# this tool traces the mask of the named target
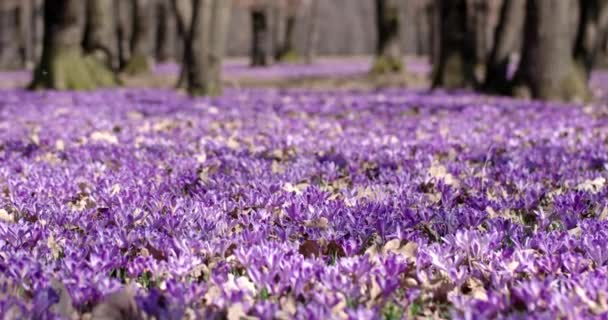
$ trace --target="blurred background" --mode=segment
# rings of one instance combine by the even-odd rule
[[[587,85],[592,70],[604,66],[608,60],[607,18],[605,0],[400,0],[45,0],[1,0],[0,5],[0,68],[3,72],[0,87],[28,86],[32,88],[83,89],[121,85],[134,86],[176,86],[195,94],[216,94],[221,92],[221,84],[253,86],[396,86],[465,89],[543,99],[587,100],[591,95]],[[342,80],[337,84],[326,79]]]

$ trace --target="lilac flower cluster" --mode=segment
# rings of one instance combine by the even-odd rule
[[[165,90],[113,90],[82,93],[0,91],[0,313],[10,318],[65,318],[128,314],[133,318],[324,319],[400,319],[404,317],[472,319],[533,317],[582,319],[608,316],[608,189],[606,183],[608,164],[608,114],[598,106],[577,107],[479,96],[395,90],[372,92],[321,92],[256,90],[230,91],[222,98],[193,100]]]

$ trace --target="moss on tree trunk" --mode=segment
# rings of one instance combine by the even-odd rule
[[[101,87],[113,86],[117,84],[117,79],[110,69],[92,55],[87,56],[83,54],[83,50],[80,45],[80,39],[83,31],[80,27],[79,22],[81,10],[84,3],[79,0],[46,0],[45,5],[45,31],[42,57],[35,70],[33,80],[29,87],[33,89],[85,90],[91,90]]]
[[[377,39],[376,56],[371,71],[372,74],[376,75],[394,73],[399,73],[404,71],[403,58],[401,51],[400,38],[400,10],[399,1],[395,0],[376,0],[376,19]]]
[[[468,31],[469,26],[466,21],[467,15],[467,0],[451,0],[449,1],[437,1],[440,20],[439,60],[433,74],[433,87],[440,87],[448,89],[470,88],[475,86],[476,82],[474,69],[475,67],[475,49],[473,39]]]
[[[276,55],[276,60],[280,62],[291,63],[297,62],[300,60],[300,56],[295,48],[294,42],[296,18],[295,14],[291,13],[287,15],[285,26],[285,32],[282,41],[279,45]]]
[[[52,49],[42,60],[41,64],[35,69],[33,81],[30,86],[31,89],[43,89],[72,90],[91,90],[101,87],[110,87],[118,84],[116,77],[104,64],[92,56],[83,56],[81,48],[60,47]]]
[[[147,55],[139,53],[134,53],[128,61],[123,70],[125,74],[133,76],[143,74],[150,72],[151,68],[151,63],[149,58]]]
[[[133,10],[134,14],[133,21],[133,33],[131,46],[132,48],[132,54],[123,68],[123,72],[129,75],[136,75],[148,73],[152,70],[151,56],[152,52],[152,45],[154,38],[153,30],[154,22],[154,0],[133,0]]]

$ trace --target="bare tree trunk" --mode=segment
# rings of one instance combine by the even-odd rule
[[[10,1],[4,0],[0,2],[0,69],[18,69],[21,65],[18,26],[19,26],[18,19],[18,8],[19,4],[15,1]]]
[[[114,9],[114,0],[86,0],[86,24],[83,44],[86,53],[94,56],[109,67],[115,69],[119,67],[115,64],[117,53],[117,41],[115,32]]]
[[[274,5],[272,11],[273,9],[272,20],[272,38],[274,60],[279,60],[283,44],[286,27],[286,23],[287,11],[284,7],[279,5]]]
[[[308,33],[306,39],[306,64],[312,64],[316,58],[319,39],[319,21],[318,23],[319,15],[319,0],[310,0],[309,8],[308,13]]]
[[[467,18],[467,0],[456,0],[444,1],[438,0],[436,5],[438,6],[439,12],[441,32],[440,33],[440,47],[439,60],[433,78],[433,87],[442,87],[447,89],[470,88],[475,86],[474,61],[475,50],[474,45],[474,39],[468,29]]]
[[[569,21],[572,8],[572,0],[549,1],[543,0],[527,0],[524,44],[521,64],[515,79],[514,94],[521,97],[530,97],[547,100],[560,100],[565,101],[584,100],[590,97],[586,79],[583,73],[575,69],[573,61],[573,52],[570,27],[565,21]]]
[[[600,42],[598,45],[598,50],[595,58],[594,65],[596,67],[603,68],[607,68],[608,66],[608,30],[603,30],[601,33],[600,38]]]
[[[488,0],[467,0],[467,17],[468,29],[473,40],[474,46],[474,65],[477,66],[481,64],[485,64],[487,57],[486,55],[488,50],[487,45],[485,32],[488,27],[488,15],[489,7]]]
[[[84,14],[84,2],[80,0],[46,0],[44,6],[44,40],[42,57],[34,73],[34,78],[30,87],[34,89],[43,88],[64,89],[94,89],[100,86],[111,86],[117,82],[112,72],[96,60],[91,58],[85,58],[82,51],[81,42],[83,31],[81,27]]]
[[[158,61],[164,62],[172,60],[177,56],[177,42],[174,41],[177,34],[178,34],[175,14],[171,7],[171,3],[168,1],[158,1],[156,8],[156,14],[158,23],[155,44],[155,55]]]
[[[604,0],[580,0],[580,17],[578,30],[575,42],[574,56],[575,68],[579,71],[584,73],[585,79],[589,80],[593,66],[600,48],[602,33],[605,33],[608,26],[608,1]]]
[[[439,64],[440,58],[441,36],[441,27],[439,7],[439,1],[435,0],[431,0],[427,3],[425,12],[427,16],[427,20],[429,23],[429,37],[427,41],[430,43],[429,48],[429,59],[434,69],[437,69]]]
[[[250,58],[250,62],[251,66],[266,66],[271,63],[272,56],[271,38],[269,24],[269,6],[259,6],[251,9],[252,32]]]
[[[403,71],[403,57],[401,52],[400,35],[400,0],[376,0],[376,21],[377,39],[376,56],[374,64],[372,68],[372,73],[376,74],[397,73]]]
[[[503,94],[507,94],[510,90],[510,82],[508,76],[508,71],[511,55],[517,50],[519,38],[523,36],[523,31],[525,11],[525,0],[505,0],[502,6],[498,25],[495,31],[495,41],[486,66],[486,75],[484,88],[489,91]]]
[[[130,42],[132,30],[132,11],[133,7],[129,1],[121,0],[114,0],[114,14],[117,20],[115,24],[117,41],[117,57],[119,69],[124,69],[131,56]]]
[[[416,44],[415,54],[419,56],[429,55],[430,57],[431,52],[430,47],[431,35],[430,33],[431,23],[429,20],[430,17],[428,13],[428,5],[426,0],[415,1],[415,6],[410,10],[413,10],[412,21],[413,21],[412,26],[414,28],[414,32]]]
[[[298,55],[295,49],[294,36],[295,27],[296,23],[296,14],[288,11],[285,21],[285,25],[284,34],[280,40],[280,42],[277,42],[278,48],[276,60],[286,62],[294,61],[298,60]]]
[[[34,58],[33,60],[35,64],[40,58],[42,54],[44,26],[43,16],[44,8],[42,0],[31,0],[33,11],[31,25],[32,23],[32,36],[33,52]]]
[[[152,67],[152,58],[151,58],[154,34],[154,0],[132,0],[133,10],[134,15],[133,20],[133,32],[131,40],[131,48],[132,54],[124,69],[125,74],[134,75],[144,74],[150,72]]]
[[[231,12],[231,0],[195,0],[194,4],[194,15],[192,20],[191,35],[189,43],[189,53],[187,62],[188,82],[188,90],[191,95],[218,95],[222,93],[221,82],[221,64],[224,52]]]
[[[34,61],[33,47],[32,38],[32,26],[31,22],[33,13],[32,6],[32,2],[29,0],[27,0],[22,2],[19,6],[19,28],[20,50],[21,54],[22,66],[29,67]]]
[[[187,86],[188,76],[187,69],[190,60],[189,56],[190,52],[189,43],[191,36],[191,31],[193,15],[193,0],[172,0],[172,5],[177,21],[178,34],[182,40],[182,64],[176,87],[179,88],[184,88]]]

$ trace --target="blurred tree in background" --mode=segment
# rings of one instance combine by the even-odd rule
[[[85,54],[82,46],[84,20],[87,1],[75,0],[46,0],[44,4],[44,32],[42,56],[35,70],[31,88],[76,89],[94,89],[100,87],[112,86],[117,84],[116,78],[108,66],[94,55]],[[104,5],[94,5],[89,8],[95,10],[104,10]],[[91,15],[110,16],[103,12],[93,12]],[[100,19],[101,24],[108,23],[108,19]],[[94,28],[106,28],[98,25]],[[103,0],[91,0],[95,1],[105,1]]]
[[[221,70],[217,67],[224,56],[248,57],[251,66],[264,67],[277,63],[313,63],[317,56],[373,56],[371,75],[400,74],[405,72],[404,56],[426,56],[433,69],[430,79],[433,87],[449,89],[476,89],[497,94],[509,94],[540,99],[583,100],[589,98],[588,79],[594,66],[608,66],[608,17],[606,0],[407,0],[234,0],[223,9],[221,21],[204,19],[217,5],[204,1],[188,0],[4,0],[0,2],[0,68],[6,70],[36,67],[31,88],[86,89],[116,85],[120,77],[147,75],[157,63],[174,62],[183,66],[177,86],[199,94],[221,93]]]

